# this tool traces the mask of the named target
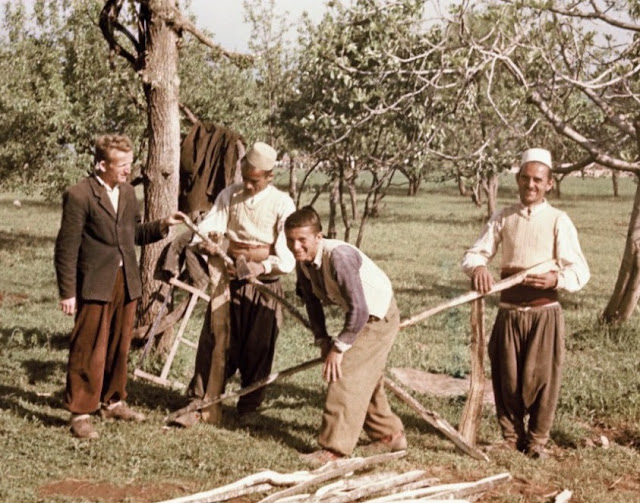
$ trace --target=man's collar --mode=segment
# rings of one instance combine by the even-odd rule
[[[318,244],[316,255],[314,259],[311,264],[316,270],[320,270],[322,265],[322,261],[324,244],[324,238],[322,238]]]
[[[95,177],[100,184],[104,187],[105,187],[107,191],[111,191],[115,190],[119,188],[119,184],[116,184],[113,188],[108,185],[96,172]]]
[[[530,206],[527,206],[522,203],[519,203],[519,208],[521,213],[525,215],[531,216],[541,211],[549,206],[549,205],[545,197],[541,203]]]

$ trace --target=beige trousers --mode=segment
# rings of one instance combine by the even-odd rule
[[[403,430],[402,422],[391,410],[384,390],[383,375],[388,355],[399,329],[399,313],[395,300],[393,298],[385,319],[368,322],[359,334],[351,348],[345,352],[341,365],[342,377],[339,381],[329,384],[323,413],[321,429],[317,440],[321,447],[343,455],[350,455],[356,446],[362,428],[373,441]]]

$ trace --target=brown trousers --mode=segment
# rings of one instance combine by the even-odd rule
[[[383,376],[387,358],[399,329],[399,313],[395,300],[393,299],[385,319],[368,322],[359,334],[351,348],[345,352],[341,365],[342,377],[339,381],[329,383],[318,441],[320,447],[345,455],[350,455],[356,446],[362,428],[373,441],[395,433],[404,429],[400,418],[391,411],[384,389]]]
[[[278,302],[271,297],[260,293],[253,285],[246,281],[232,280],[230,284],[230,339],[226,362],[225,379],[230,378],[238,370],[240,371],[242,388],[248,386],[256,381],[268,376],[271,371],[279,329],[282,318],[282,308]],[[206,384],[212,371],[212,356],[215,346],[215,338],[209,329],[203,329],[198,345],[194,375],[189,386],[189,396],[199,398],[207,396]],[[239,398],[237,408],[239,412],[248,412],[256,409],[262,402],[265,396],[266,389],[264,387]],[[277,280],[264,285],[278,295],[283,296],[281,281]],[[205,322],[205,327],[210,327],[209,318]]]
[[[87,301],[79,300],[75,325],[71,335],[67,375],[65,403],[67,409],[73,413],[79,414],[92,413],[98,409],[101,404],[126,399],[127,364],[136,310],[137,300],[126,300],[124,275],[121,267],[118,271],[111,301],[107,302]]]
[[[505,439],[517,443],[519,447],[524,448],[532,444],[544,445],[548,440],[556,409],[560,388],[564,355],[564,319],[561,307],[557,305],[552,307],[537,307],[524,311],[513,309],[499,309],[489,344],[488,351],[491,362],[493,387],[495,396],[497,417]],[[528,424],[525,425],[525,414],[529,414]]]

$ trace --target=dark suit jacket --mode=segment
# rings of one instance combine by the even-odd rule
[[[159,220],[148,223],[141,223],[137,199],[133,187],[129,184],[121,184],[117,216],[105,189],[94,176],[90,176],[69,189],[64,196],[61,226],[56,241],[54,258],[59,292],[62,299],[75,297],[79,300],[111,301],[117,270],[122,259],[128,299],[135,299],[141,296],[141,279],[135,251],[135,244],[141,245],[157,241],[163,237]]]

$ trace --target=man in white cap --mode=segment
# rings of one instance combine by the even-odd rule
[[[234,259],[243,256],[251,276],[257,278],[276,294],[284,296],[278,276],[291,272],[295,266],[295,259],[287,247],[283,229],[285,219],[296,209],[290,196],[271,185],[277,155],[275,150],[265,143],[257,142],[247,152],[241,162],[242,182],[230,185],[219,194],[212,208],[198,226],[202,234],[216,233],[225,235],[227,247],[226,253]],[[248,279],[239,279],[232,269],[230,283],[230,339],[225,374],[226,379],[240,370],[242,388],[270,374],[282,313],[280,304],[271,297],[260,293]],[[214,337],[206,322],[199,341],[194,374],[187,393],[194,399],[212,398],[207,393],[211,373],[216,371],[212,357],[215,344]],[[255,411],[263,401],[265,387],[240,398],[237,407],[240,416]],[[198,412],[176,422],[184,426],[188,426],[202,419]],[[215,256],[217,248],[200,242],[199,250]],[[193,242],[201,241],[196,235]]]
[[[465,253],[462,263],[463,271],[471,277],[473,289],[483,293],[490,292],[494,279],[486,266],[502,243],[500,273],[503,278],[546,261],[555,260],[555,266],[545,273],[528,275],[523,283],[501,292],[499,309],[488,347],[491,364],[497,416],[504,439],[502,447],[523,452],[534,459],[548,456],[545,448],[553,421],[559,393],[564,355],[564,318],[558,299],[558,290],[573,292],[580,290],[589,280],[590,272],[580,247],[576,229],[567,214],[549,205],[544,197],[553,187],[551,153],[545,149],[533,148],[524,152],[516,178],[521,202],[494,213],[474,245]],[[526,414],[530,419],[525,425]]]

